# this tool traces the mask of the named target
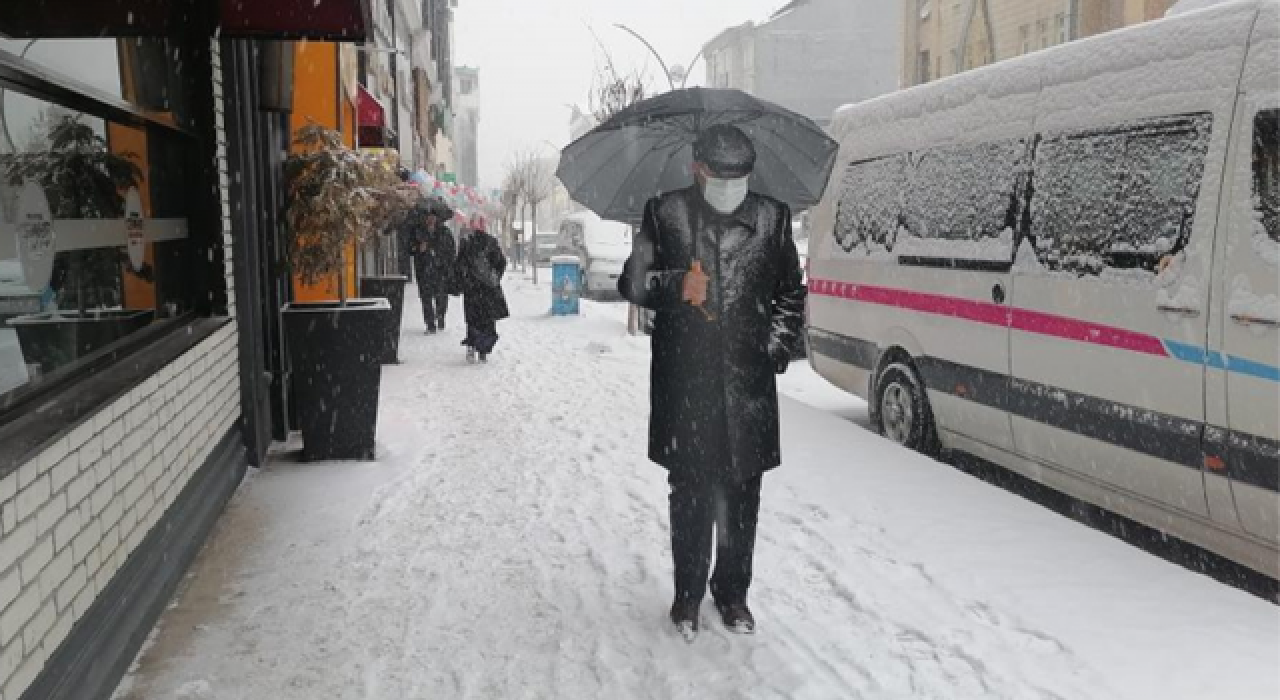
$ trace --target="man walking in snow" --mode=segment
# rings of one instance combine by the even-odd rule
[[[440,220],[440,211],[432,208],[415,210],[413,223],[410,230],[410,250],[414,260],[414,266],[427,334],[432,334],[445,329],[445,321],[456,256],[456,244],[453,234]]]
[[[756,623],[747,602],[763,473],[780,464],[779,418],[775,374],[785,372],[790,360],[788,350],[802,331],[805,292],[787,204],[748,190],[757,154],[749,137],[735,126],[720,125],[704,130],[694,145],[695,186],[657,196],[646,204],[641,227],[619,283],[619,291],[634,304],[656,311],[652,340],[649,458],[668,470],[675,595],[669,617],[689,642],[697,635],[701,601],[707,591],[714,533],[716,567],[710,579],[710,592],[727,629],[741,633],[754,633]]]

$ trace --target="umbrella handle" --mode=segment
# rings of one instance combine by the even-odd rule
[[[703,305],[700,304],[696,306],[703,314],[707,321],[715,321],[715,316]],[[692,263],[691,272],[705,275],[702,268],[701,262],[699,259],[695,259]]]

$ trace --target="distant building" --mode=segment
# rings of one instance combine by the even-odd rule
[[[1162,17],[1177,0],[902,0],[902,52],[899,62],[901,83],[905,88],[1073,40]]]
[[[478,141],[480,116],[479,73],[478,68],[459,66],[454,69],[455,104],[455,148],[457,163],[457,175],[459,183],[475,187],[479,185],[478,157]]]
[[[805,115],[825,126],[835,109],[844,104],[858,102],[896,89],[900,35],[897,6],[884,0],[794,0],[762,24],[749,23],[728,29],[704,45],[707,86],[737,88]]]
[[[597,125],[596,119],[590,114],[584,112],[575,105],[571,105],[572,110],[569,123],[569,133],[570,143],[576,140],[587,133]]]

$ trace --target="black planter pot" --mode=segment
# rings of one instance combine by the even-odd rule
[[[39,365],[41,373],[47,374],[82,357],[86,356],[150,324],[154,318],[154,310],[111,310],[107,311],[59,311],[20,316],[10,319],[6,323],[16,331],[23,356],[27,364]]]
[[[378,345],[392,309],[387,299],[355,299],[342,306],[339,302],[293,303],[285,305],[282,314],[290,358],[296,411],[304,442],[304,458],[309,461],[324,460],[370,460],[374,458],[381,369]]]
[[[399,362],[398,355],[403,308],[404,290],[409,278],[401,275],[389,275],[385,276],[361,277],[359,293],[363,298],[386,298],[391,306],[391,314],[387,316],[387,324],[383,331],[378,349],[381,364],[395,364]]]

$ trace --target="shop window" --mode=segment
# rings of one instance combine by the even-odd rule
[[[1031,234],[1042,261],[1050,267],[1085,274],[1099,274],[1106,268],[1133,268],[1154,271],[1162,258],[1183,248],[1191,232],[1213,118],[1206,113],[1148,120],[1109,128],[1046,136],[1035,151]]]
[[[0,83],[0,109],[3,113],[5,138],[0,141],[0,408],[17,392],[26,392],[55,374],[67,372],[135,332],[194,308],[187,218],[190,181],[186,164],[191,148],[185,136],[165,128],[121,124],[10,90]]]
[[[158,38],[100,39],[9,39],[0,37],[0,50],[19,56],[24,61],[50,70],[75,82],[100,95],[124,100],[154,116],[181,126],[190,126],[190,109],[184,97],[187,93],[183,83],[189,78],[184,55],[173,41]],[[9,145],[0,141],[0,149]]]

